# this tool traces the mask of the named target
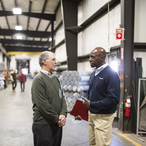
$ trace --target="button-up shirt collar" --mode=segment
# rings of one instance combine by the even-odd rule
[[[49,72],[45,70],[41,69],[40,71],[49,77],[52,78],[54,75]]]
[[[99,74],[104,68],[108,66],[108,64],[105,64],[99,67],[100,68],[95,68],[95,76]]]

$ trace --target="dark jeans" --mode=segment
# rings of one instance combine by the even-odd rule
[[[4,80],[4,88],[8,87],[7,86],[6,80]]]
[[[33,124],[32,128],[33,134],[34,146],[61,146],[62,132],[62,127],[59,127],[58,124]]]
[[[20,82],[21,91],[24,91],[25,89],[25,82]]]
[[[15,89],[17,85],[17,81],[15,79],[12,83],[12,90],[16,90]]]

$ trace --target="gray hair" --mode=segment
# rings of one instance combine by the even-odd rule
[[[50,51],[45,51],[41,53],[39,59],[39,63],[41,67],[44,65],[43,60],[44,58],[45,60],[49,59],[49,55]]]

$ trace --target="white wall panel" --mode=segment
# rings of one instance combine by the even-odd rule
[[[11,70],[15,70],[16,68],[16,62],[15,58],[16,60],[15,56],[11,56],[10,67]]]
[[[100,19],[95,22],[82,32],[78,34],[78,56],[80,56],[88,54],[96,47],[100,46],[101,47],[105,47],[105,45],[108,45],[108,15],[105,15]],[[113,9],[109,14],[110,21],[109,32],[109,43],[110,47],[120,45],[120,41],[115,40],[115,29],[119,27],[119,25],[121,22],[121,5],[119,5]]]
[[[134,58],[136,61],[136,58],[142,58],[142,62],[143,72],[143,77],[146,77],[146,52],[134,52]]]
[[[63,24],[58,30],[56,33],[55,41],[55,45],[56,45],[60,42],[65,38],[64,29]]]
[[[5,66],[6,71],[7,69],[7,57],[5,57],[4,60]]]
[[[16,16],[7,16],[8,21],[10,28],[11,29],[15,29],[16,24],[17,26],[17,21]]]
[[[145,37],[146,31],[146,17],[145,19],[146,15],[146,0],[135,0],[135,20],[134,35],[134,42],[146,42],[146,35]]]
[[[35,72],[40,70],[39,59],[39,55],[14,55],[16,56],[11,56],[10,68],[14,70],[15,68],[16,70],[16,59],[26,59],[30,60],[30,71],[33,75],[34,73]]]
[[[6,23],[6,18],[4,17],[0,17],[0,23],[1,29],[8,29],[7,22]]]
[[[62,19],[61,7],[60,6],[56,14],[56,26],[59,24]]]
[[[63,68],[67,68],[67,64],[66,65],[62,65],[59,67]]]
[[[81,3],[78,8],[78,15],[79,13],[78,17],[79,15],[78,20],[78,25],[80,25],[86,20],[90,17],[97,11],[105,4],[110,0],[85,0],[82,2]]]
[[[30,71],[33,75],[35,73],[33,72],[37,72],[35,71],[39,72],[41,68],[39,64],[39,55],[29,55],[31,56],[30,63]]]
[[[0,52],[0,63],[4,62],[5,66],[5,69],[7,69],[7,58],[5,57],[3,62],[3,54],[4,53]]]
[[[59,62],[66,61],[67,60],[66,47],[64,43],[63,45],[62,45],[58,48],[57,48],[55,52],[55,56],[58,62],[59,60]]]
[[[3,62],[3,58],[2,55],[3,55],[1,51],[0,54],[0,62]]]
[[[85,61],[87,62],[79,62],[78,65],[78,69],[76,70],[81,71],[87,71],[92,72],[93,70],[93,68],[91,68],[89,61]]]
[[[119,26],[121,23],[121,4],[120,4],[116,7],[111,11],[110,10],[109,16],[110,20],[109,21],[109,43],[110,47],[117,46],[117,45],[121,45],[121,41],[114,39],[116,38],[115,33],[116,28],[119,28]]]
[[[37,73],[40,69],[41,68],[39,64],[39,55],[16,55],[15,59],[25,59],[30,60],[30,72],[33,74],[35,74],[33,73],[37,71]]]

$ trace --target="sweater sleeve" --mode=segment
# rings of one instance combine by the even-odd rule
[[[52,107],[46,97],[45,92],[46,89],[44,83],[41,79],[42,78],[35,78],[32,85],[32,99],[33,103],[36,107],[38,111],[39,112],[44,116],[42,117],[46,117],[44,118],[52,121],[55,123],[57,123],[59,121],[59,117],[56,111],[54,111]]]
[[[118,104],[120,100],[120,80],[118,75],[117,74],[113,74],[111,77],[110,75],[107,85],[106,97],[101,100],[96,101],[92,102],[90,102],[91,109],[92,108],[96,108],[98,112],[99,111],[103,109],[107,109],[112,107],[116,105],[118,105]]]
[[[66,98],[63,93],[62,105],[62,109],[60,115],[65,115],[67,118],[67,107]]]

